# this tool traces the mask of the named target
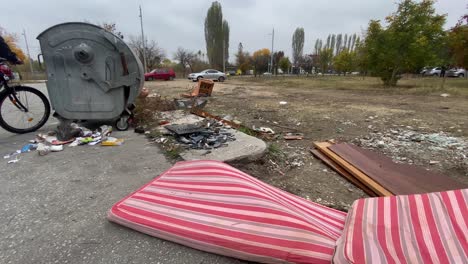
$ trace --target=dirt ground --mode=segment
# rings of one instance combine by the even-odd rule
[[[322,77],[306,78],[288,77],[260,79],[262,78],[231,78],[223,83],[216,83],[213,94],[204,110],[219,116],[229,115],[247,126],[268,127],[274,130],[279,138],[268,141],[270,146],[267,155],[261,160],[251,163],[237,163],[232,165],[270,184],[315,202],[346,211],[355,199],[368,196],[363,192],[348,182],[310,154],[309,149],[314,141],[323,141],[333,139],[337,141],[349,142],[382,152],[392,157],[395,161],[420,165],[429,170],[437,171],[468,184],[468,164],[466,155],[468,150],[468,80],[446,80],[446,89],[439,89],[439,79],[416,79],[402,80],[400,88],[383,88],[377,79],[369,78],[363,80],[358,77]],[[189,90],[195,83],[182,79],[171,81],[146,82],[145,86],[153,93],[157,93],[169,99]],[[284,141],[281,135],[288,132],[297,132],[304,133],[306,139],[297,141]],[[415,134],[428,138],[435,136],[437,140],[413,140]],[[282,106],[281,101],[288,102]],[[447,92],[446,97],[440,95]]]

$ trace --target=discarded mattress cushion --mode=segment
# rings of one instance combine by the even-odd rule
[[[343,236],[337,241],[337,249],[333,261],[340,264],[345,263],[468,263],[468,189],[426,194],[393,196],[389,197],[370,198],[357,200],[349,211]]]
[[[201,250],[246,260],[267,263],[330,263],[335,248],[336,240],[341,236],[345,221],[345,213],[316,204],[268,185],[224,163],[215,161],[192,161],[179,163],[135,192],[115,204],[107,215],[109,220],[147,234]]]

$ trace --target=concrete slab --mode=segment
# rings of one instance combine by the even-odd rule
[[[2,203],[0,210],[0,263],[24,264],[51,263],[161,263],[169,264],[202,263],[246,263],[241,261],[196,250],[149,236],[106,221],[106,214],[112,205],[173,165],[156,146],[148,146],[146,137],[129,132],[114,132],[114,136],[126,139],[124,145],[117,147],[79,146],[74,148],[66,147],[64,151],[41,156],[34,152],[21,155],[19,163],[9,164],[0,156],[0,199]],[[12,134],[0,129],[0,153],[6,154],[22,147],[35,133],[20,135]],[[52,119],[39,133],[53,130],[56,120]],[[41,83],[38,88],[46,88]]]
[[[180,155],[184,160],[196,160],[207,159],[223,161],[232,161],[245,160],[252,161],[260,158],[265,153],[267,146],[265,142],[257,138],[236,130],[234,129],[227,129],[231,133],[236,137],[236,141],[228,141],[228,146],[210,150],[211,151],[191,149],[183,151]],[[170,124],[195,124],[203,120],[203,118],[186,112],[181,110],[171,111],[161,113],[161,118],[170,121]],[[158,128],[161,133],[168,133],[167,129],[162,126]]]
[[[233,129],[229,129],[228,132],[232,133],[236,137],[236,141],[230,141],[226,147],[221,147],[216,149],[210,150],[209,154],[206,150],[200,150],[192,149],[184,151],[179,155],[185,160],[199,160],[204,159],[224,161],[232,161],[245,160],[252,161],[261,158],[265,152],[267,148],[267,146],[265,142],[255,137],[250,136],[242,132]]]

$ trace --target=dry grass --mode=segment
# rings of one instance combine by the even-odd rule
[[[405,77],[400,80],[397,87],[384,87],[379,78],[371,77],[349,76],[325,76],[303,77],[277,76],[279,77],[238,78],[233,78],[233,80],[244,82],[248,82],[253,85],[257,84],[275,87],[280,87],[286,89],[326,89],[349,90],[356,90],[375,91],[393,94],[402,94],[425,95],[440,93],[448,93],[454,95],[468,96],[468,78],[447,78],[442,89],[443,79],[430,77],[424,78],[419,78]]]

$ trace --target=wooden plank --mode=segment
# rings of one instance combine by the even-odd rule
[[[424,168],[414,165],[402,164],[394,163],[391,158],[377,152],[361,148],[351,144],[342,143],[331,146],[329,149],[371,178],[382,186],[396,195],[418,194],[468,188],[466,184],[461,183],[445,175],[439,174],[435,172],[429,171]]]
[[[357,187],[361,189],[367,194],[374,197],[377,196],[373,191],[359,181],[353,176],[348,172],[341,167],[339,165],[317,149],[310,149],[310,151],[315,157],[319,159],[339,174]]]
[[[347,171],[362,183],[367,186],[379,196],[392,196],[393,194],[389,191],[383,187],[371,178],[353,166],[348,162],[327,148],[333,145],[327,142],[314,142],[314,145],[323,153]]]

